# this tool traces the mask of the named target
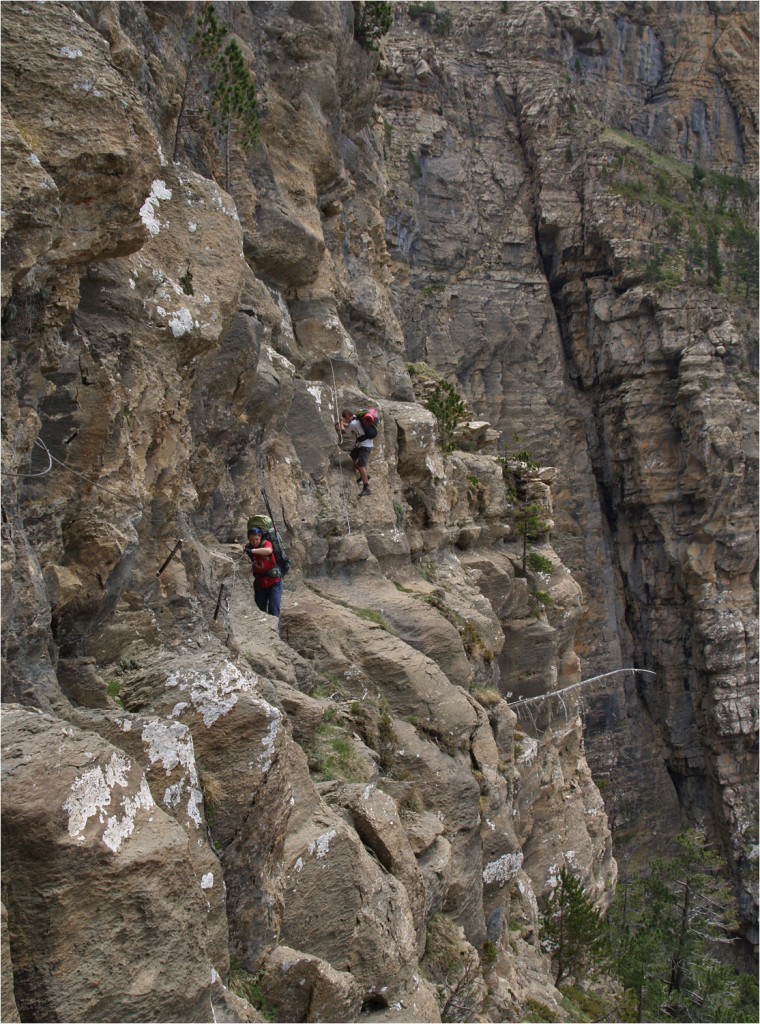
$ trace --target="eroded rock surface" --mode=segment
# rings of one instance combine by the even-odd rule
[[[751,183],[756,164],[756,98],[747,86],[757,24],[743,7],[694,5],[678,20],[667,5],[517,4],[448,4],[454,32],[401,6],[380,54],[354,41],[351,3],[237,4],[218,9],[256,75],[261,141],[246,151],[234,131],[222,147],[204,104],[204,63],[192,40],[198,3],[3,5],[3,1015],[25,1019],[132,1020],[441,1020],[458,979],[440,968],[450,954],[465,966],[470,1019],[519,1019],[529,998],[564,1012],[538,939],[541,904],[563,865],[576,872],[601,908],[610,901],[617,871],[607,813],[591,773],[611,781],[610,821],[638,849],[708,811],[736,870],[748,936],[754,925],[751,848],[756,444],[749,344],[755,322],[744,298],[685,280],[672,287],[648,280],[665,214],[620,192],[622,168],[647,163],[638,147]],[[266,491],[292,560],[280,624],[257,610],[242,545],[247,515],[262,510]],[[370,465],[372,497],[359,499],[351,464],[333,426],[340,409],[372,404],[383,414]],[[439,377],[459,381],[468,409],[446,452],[428,398]],[[634,663],[657,673],[594,686],[580,706],[572,697],[518,705]],[[690,188],[681,164],[656,165],[680,189]],[[538,510],[528,546],[520,533],[528,504]],[[744,202],[725,185],[727,210]]]

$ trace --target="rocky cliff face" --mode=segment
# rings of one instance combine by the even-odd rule
[[[617,157],[646,175],[650,150],[735,172],[753,169],[752,90],[746,87],[753,23],[741,5],[699,9],[701,38],[715,42],[694,93],[673,84],[681,28],[643,6],[592,17],[568,5],[451,5],[458,33],[401,5],[381,58],[354,42],[352,4],[232,4],[218,7],[256,75],[262,137],[253,152],[214,131],[203,86],[209,69],[193,38],[201,8],[194,3],[3,5],[3,1017],[21,1019],[258,1020],[241,991],[283,1020],[432,1020],[460,1011],[470,1019],[510,1019],[530,997],[560,1009],[538,941],[538,904],[567,863],[603,906],[617,876],[605,806],[590,774],[578,707],[518,718],[508,703],[576,683],[591,671],[637,665],[657,670],[656,687],[605,691],[586,706],[592,767],[614,780],[626,767],[628,808],[610,805],[628,828],[637,818],[642,840],[708,808],[740,871],[748,852],[753,526],[748,316],[738,298],[686,284],[664,291],[645,279],[664,211],[644,206],[633,223]],[[256,610],[239,540],[267,490],[295,567],[286,580],[282,626]],[[373,402],[383,410],[369,499],[357,500],[350,462],[332,426],[339,408]],[[459,381],[476,420],[444,454],[408,359]],[[529,498],[545,512],[526,565],[516,509]],[[648,121],[639,119],[656,71],[666,96]],[[610,108],[593,123],[586,107],[603,82]],[[526,445],[552,472],[503,459]],[[662,794],[662,807],[638,814],[643,786]],[[643,749],[631,737],[652,715],[659,726]]]
[[[587,749],[595,775],[610,782],[605,797],[614,824],[631,855],[685,820],[710,819],[736,866],[749,919],[754,919],[752,888],[754,828],[738,809],[755,803],[741,780],[754,779],[756,750],[756,502],[757,480],[756,235],[740,223],[756,223],[757,113],[745,83],[757,80],[757,19],[747,5],[518,4],[445,6],[432,15],[412,6],[391,33],[381,94],[390,185],[386,199],[389,245],[396,271],[394,292],[411,353],[460,381],[477,414],[499,427],[507,450],[527,449],[560,468],[554,490],[556,547],[582,586],[587,606],[576,637],[584,678],[622,665],[652,668],[657,675],[607,681],[586,696]]]

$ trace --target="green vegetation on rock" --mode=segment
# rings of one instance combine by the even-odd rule
[[[389,2],[375,2],[375,0],[367,0],[367,2],[356,2],[352,4],[354,11],[354,37],[361,46],[368,50],[375,51],[379,49],[380,40],[391,28],[394,18],[393,4]]]
[[[600,144],[609,154],[601,177],[611,192],[653,210],[662,222],[661,240],[651,246],[647,260],[641,267],[642,280],[661,288],[687,284],[710,288],[746,299],[758,297],[758,275],[757,185],[743,178],[702,168],[658,153],[642,140],[620,130],[605,127],[600,136]]]
[[[459,425],[466,419],[467,413],[465,403],[458,393],[454,385],[447,381],[442,380],[438,382],[432,394],[426,402],[426,406],[435,416],[438,424],[439,438],[442,450],[447,453],[453,450],[455,433]]]

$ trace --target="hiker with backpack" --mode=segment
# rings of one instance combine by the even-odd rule
[[[250,527],[247,534],[248,542],[244,550],[252,563],[254,582],[254,596],[257,607],[264,612],[279,617],[283,586],[282,571],[278,565],[272,542],[265,537],[261,529],[257,527]]]
[[[375,409],[365,410],[358,414],[344,408],[336,425],[342,437],[346,434],[352,435],[355,439],[355,445],[350,454],[357,476],[357,480],[363,485],[359,497],[370,495],[369,478],[367,469],[369,458],[374,447],[374,439],[378,433],[376,425],[378,414]]]

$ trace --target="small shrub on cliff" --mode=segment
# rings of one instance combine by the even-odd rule
[[[549,574],[553,572],[554,566],[551,560],[532,549],[527,556],[527,564],[530,569],[535,572],[541,572]]]
[[[427,16],[435,16],[437,13],[436,3],[432,0],[421,0],[421,2],[414,2],[410,3],[407,9],[407,13],[410,19],[415,20],[423,18]]]
[[[484,964],[489,965],[495,964],[498,958],[498,946],[493,942],[487,939],[481,950],[481,959]]]
[[[486,687],[484,688],[476,688],[471,691],[472,696],[484,707],[495,706],[503,699],[501,693],[495,689]]]
[[[431,560],[414,562],[414,567],[421,577],[430,583],[435,583],[436,575],[437,568],[436,563]]]
[[[467,410],[464,402],[453,385],[447,381],[439,381],[426,403],[426,408],[435,415],[438,426],[439,438],[442,450],[446,452],[452,451],[454,446],[453,441],[454,435],[458,427],[467,417]]]
[[[106,685],[107,695],[114,700],[122,707],[124,706],[121,697],[120,699],[121,682],[114,678],[105,679]]]
[[[393,628],[386,618],[379,612],[373,609],[354,609],[355,613],[361,618],[377,625],[389,633],[394,634]]]
[[[229,988],[238,996],[250,1003],[263,1019],[267,1021],[276,1021],[276,1015],[267,1005],[260,984],[260,974],[253,975],[242,967],[233,955],[230,960]]]
[[[524,502],[517,507],[514,524],[518,536],[522,538],[522,571],[525,575],[527,564],[527,544],[529,540],[538,540],[547,530],[547,524],[543,517],[543,508],[535,503]]]
[[[308,759],[309,769],[322,781],[339,780],[345,782],[365,782],[369,780],[370,774],[369,767],[356,748],[349,732],[344,726],[326,718],[315,731],[309,744],[304,747]]]
[[[613,1009],[608,1000],[594,992],[588,991],[578,985],[562,986],[561,992],[563,996],[562,1005],[566,1012],[570,1015],[570,1019],[576,1021],[600,1021],[606,1019],[615,1019],[611,1016]]]
[[[640,268],[644,280],[659,289],[668,289],[683,283],[742,295],[746,299],[757,297],[758,276],[757,187],[751,180],[705,169],[655,152],[647,143],[620,130],[604,128],[601,140],[612,147],[615,155],[606,166],[603,178],[611,192],[649,208],[662,222],[661,243],[654,245]]]
[[[533,1024],[552,1024],[560,1019],[546,1004],[534,999],[528,999],[524,1005],[522,1019],[526,1022],[533,1022]]]
[[[374,51],[378,50],[380,39],[389,31],[392,26],[394,18],[393,4],[389,2],[375,2],[368,0],[368,2],[356,2],[352,4],[354,11],[354,37],[364,49]]]
[[[393,763],[393,755],[399,743],[388,707],[383,698],[365,698],[361,702],[357,701],[351,705],[352,723],[364,743],[378,754],[380,767],[387,771]]]
[[[209,826],[213,825],[215,814],[223,796],[223,788],[221,783],[217,776],[199,770],[199,780],[205,811],[206,819]]]
[[[439,913],[433,916],[428,924],[425,953],[420,962],[421,973],[435,985],[439,998],[441,1020],[452,1022],[477,1020],[481,999],[480,993],[483,985],[479,959],[476,950],[465,941],[461,931],[447,915]]]

